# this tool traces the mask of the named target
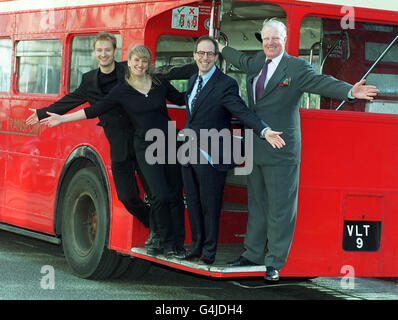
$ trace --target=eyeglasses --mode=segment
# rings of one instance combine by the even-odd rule
[[[215,52],[210,52],[212,51],[208,52],[202,51],[197,51],[196,54],[201,58],[205,56],[207,54],[208,57],[211,58],[215,57],[216,53],[215,55]]]

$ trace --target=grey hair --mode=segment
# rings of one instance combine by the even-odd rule
[[[266,27],[276,27],[284,38],[286,38],[287,33],[287,29],[285,24],[276,18],[270,18],[264,20],[262,29],[261,31]]]

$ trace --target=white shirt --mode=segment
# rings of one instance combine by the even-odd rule
[[[273,59],[272,60],[268,65],[267,75],[264,84],[264,89],[265,89],[270,79],[274,73],[280,62],[283,56],[284,52],[281,53],[281,54]],[[252,91],[253,89],[253,96],[256,103],[256,98],[255,89],[257,81],[261,74],[261,70],[260,69],[260,73],[255,77],[253,82],[253,86]],[[265,63],[265,62],[267,59],[263,62]]]
[[[206,74],[202,75],[201,76],[203,80],[202,85],[202,91],[206,84],[212,76],[216,70],[216,66],[213,66]],[[197,77],[193,88],[190,95],[189,94],[188,101],[189,109],[191,112],[191,107],[192,101],[196,94],[198,86],[199,81],[199,77]]]

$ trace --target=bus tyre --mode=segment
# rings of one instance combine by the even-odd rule
[[[101,180],[101,178],[95,168],[90,167],[81,169],[77,172],[70,181],[66,189],[62,210],[62,241],[65,257],[73,273],[81,278],[94,279],[105,279],[109,277],[120,263],[120,256],[107,248],[109,236],[109,229],[108,198],[107,191]]]

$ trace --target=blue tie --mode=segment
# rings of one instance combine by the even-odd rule
[[[203,78],[199,75],[198,78],[198,84],[196,93],[191,103],[191,108],[190,110],[192,115],[193,112],[202,87]]]
[[[264,91],[264,86],[267,74],[268,68],[268,64],[273,60],[266,60],[266,61],[262,69],[261,74],[257,81],[255,88],[256,103],[259,100],[262,95]]]

